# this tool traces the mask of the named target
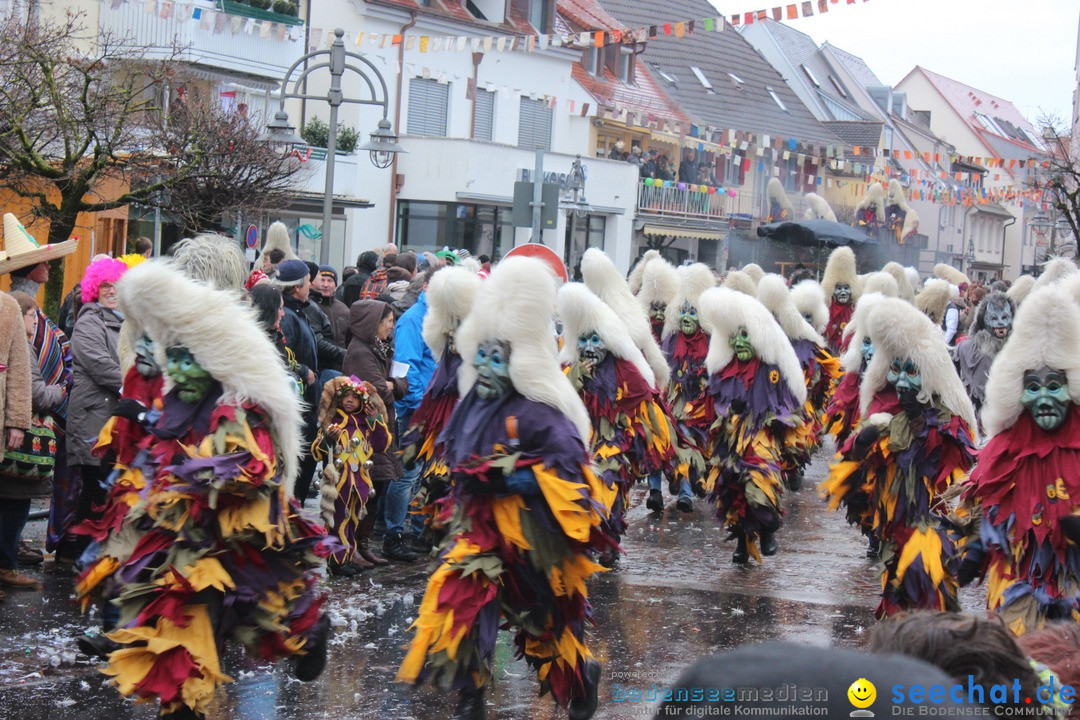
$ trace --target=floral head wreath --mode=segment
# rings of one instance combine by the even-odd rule
[[[334,399],[335,404],[339,405],[345,394],[349,392],[353,393],[360,399],[361,405],[365,404],[369,399],[368,393],[363,382],[358,378],[353,375],[343,379],[335,394]]]

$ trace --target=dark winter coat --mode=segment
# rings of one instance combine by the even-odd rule
[[[358,268],[358,272],[345,281],[337,290],[335,294],[336,298],[344,303],[348,309],[356,302],[363,287],[372,273],[363,269]]]
[[[67,431],[68,464],[100,466],[101,460],[90,454],[101,430],[117,404],[123,376],[118,356],[118,341],[122,320],[120,316],[95,302],[84,305],[79,313],[69,342],[73,360],[73,382],[68,412]]]
[[[284,314],[281,320],[280,329],[287,346],[300,366],[301,375],[307,384],[307,371],[311,370],[317,379],[320,371],[315,336],[305,317],[298,313],[297,308],[300,304],[294,299],[285,295],[284,300]]]
[[[329,320],[320,307],[310,300],[302,303],[294,296],[284,295],[284,302],[286,309],[291,309],[305,319],[314,336],[317,353],[319,372],[326,370],[339,370],[346,350],[334,343],[333,330]]]
[[[387,425],[393,432],[397,427],[394,403],[405,396],[408,389],[407,378],[390,378],[393,349],[391,345],[385,355],[376,348],[376,332],[382,318],[386,304],[376,300],[360,300],[350,308],[350,332],[352,336],[342,369],[344,375],[354,376],[375,386],[386,407],[387,415]],[[377,454],[373,457],[372,482],[389,481],[401,476],[403,469],[398,453],[398,439],[396,433],[387,452]],[[387,380],[393,384],[393,391],[387,388]]]
[[[334,344],[343,349],[342,358],[344,358],[344,349],[347,348],[349,336],[349,306],[332,296],[327,298],[317,294],[313,296],[317,304],[329,321]]]

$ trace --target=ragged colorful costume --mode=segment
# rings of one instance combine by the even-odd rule
[[[801,487],[803,470],[820,444],[824,421],[825,403],[832,392],[839,374],[839,361],[825,349],[825,341],[799,310],[783,278],[778,275],[767,275],[758,283],[758,299],[775,318],[791,344],[801,367],[807,395],[795,427],[779,429],[782,449],[781,462],[786,486],[793,491]]]
[[[833,354],[842,355],[847,348],[844,331],[851,318],[860,293],[860,285],[854,252],[848,247],[838,247],[830,254],[822,279],[821,286],[826,297],[830,301],[828,322],[824,336]]]
[[[302,516],[292,491],[300,450],[300,410],[286,371],[251,310],[232,293],[214,290],[181,274],[164,261],[150,261],[130,270],[117,285],[121,309],[153,342],[167,378],[162,414],[148,430],[153,438],[149,449],[158,472],[126,519],[139,533],[128,558],[115,569],[120,621],[109,637],[122,646],[110,654],[106,671],[121,692],[145,701],[160,700],[163,715],[181,711],[198,717],[205,713],[219,684],[232,680],[222,672],[219,651],[230,637],[259,659],[298,656],[295,668],[298,679],[312,680],[324,666],[329,623],[320,611],[323,599],[316,591],[316,570],[327,553],[323,526]]]
[[[460,372],[462,397],[439,441],[451,473],[453,510],[447,528],[449,537],[441,552],[413,627],[414,635],[397,677],[401,682],[426,682],[462,692],[456,718],[484,718],[483,691],[492,679],[499,627],[514,630],[516,651],[536,670],[542,693],[550,692],[557,703],[570,709],[570,717],[585,720],[595,711],[600,668],[585,645],[586,626],[592,622],[585,581],[602,568],[590,559],[613,543],[602,528],[617,494],[593,473],[584,439],[591,431],[587,412],[559,366],[551,319],[555,309],[555,280],[545,264],[529,257],[510,257],[498,264],[479,290],[474,309],[459,328],[455,341],[466,361]]]
[[[983,575],[987,586],[987,609],[998,613],[1017,636],[1042,627],[1050,620],[1080,620],[1080,515],[1075,498],[1080,498],[1080,310],[1063,288],[1051,287],[1033,290],[1018,312],[1012,334],[995,359],[986,386],[982,418],[990,437],[963,489],[966,513],[975,518],[972,535],[967,539],[960,577],[962,583]]]
[[[320,490],[322,518],[330,534],[341,546],[329,555],[329,570],[334,575],[350,564],[356,551],[360,521],[367,514],[367,504],[373,488],[370,472],[371,458],[375,453],[387,451],[391,441],[391,434],[386,422],[385,407],[374,386],[355,377],[338,376],[326,383],[323,390],[318,417],[319,429],[311,448],[316,461],[324,462]]]
[[[842,460],[833,466],[826,485],[834,495],[845,496],[866,480],[872,484],[871,500],[874,510],[873,534],[880,539],[879,557],[883,564],[881,600],[875,613],[881,619],[909,609],[958,610],[956,580],[950,569],[956,552],[946,519],[947,511],[941,494],[965,476],[974,461],[974,412],[952,364],[940,331],[918,310],[900,298],[883,298],[868,316],[867,329],[875,350],[859,390],[863,423],[841,450]]]
[[[781,525],[783,484],[781,466],[782,434],[799,424],[807,390],[795,353],[776,320],[758,300],[728,288],[715,288],[703,293],[699,302],[702,324],[712,331],[707,359],[708,387],[700,411],[710,422],[709,436],[712,441],[708,487],[719,518],[739,543],[732,560],[743,564],[751,556],[758,560],[777,551],[774,535]]]
[[[876,292],[861,295],[848,330],[851,335],[848,348],[842,361],[845,372],[833,395],[827,411],[827,430],[836,440],[837,448],[843,449],[858,425],[860,417],[860,385],[866,368],[874,354],[874,345],[868,333],[868,318],[884,295]],[[829,502],[829,509],[834,510],[844,506],[847,522],[858,527],[861,533],[871,539],[871,557],[877,557],[877,542],[873,535],[875,509],[872,503],[874,482],[861,467],[856,475],[846,476],[832,475],[820,485],[820,492]]]
[[[433,275],[426,290],[428,311],[424,319],[422,333],[425,341],[439,359],[439,363],[419,406],[412,416],[410,427],[401,440],[403,464],[422,463],[421,486],[413,500],[414,511],[425,513],[427,527],[435,531],[441,525],[439,503],[449,492],[449,470],[443,458],[437,452],[437,441],[459,400],[458,374],[462,361],[454,341],[455,332],[470,310],[482,279],[465,267],[447,267]]]
[[[699,263],[677,269],[678,287],[676,294],[666,310],[663,334],[663,351],[668,360],[670,371],[667,402],[683,440],[681,444],[685,449],[677,471],[694,486],[702,486],[711,445],[710,432],[711,420],[706,416],[703,400],[707,391],[708,375],[705,364],[709,349],[709,332],[699,322],[698,301],[702,293],[715,286],[715,279],[707,266]]]
[[[634,343],[620,317],[584,285],[573,283],[561,287],[558,296],[558,312],[563,324],[563,349],[560,356],[568,378],[587,409],[591,422],[590,446],[594,468],[609,487],[616,488],[618,495],[611,512],[611,524],[616,541],[625,531],[625,513],[629,508],[629,491],[635,481],[654,472],[675,474],[677,432],[656,385],[652,369]]]

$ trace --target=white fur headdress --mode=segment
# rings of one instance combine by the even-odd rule
[[[1018,306],[1025,300],[1035,286],[1036,280],[1032,275],[1020,275],[1012,284],[1007,292],[1008,297]]]
[[[825,341],[821,336],[804,318],[793,301],[789,290],[783,277],[779,275],[768,274],[758,284],[758,293],[757,298],[776,319],[788,340],[810,340],[820,346],[825,346]]]
[[[653,249],[646,251],[639,261],[633,267],[627,279],[628,286],[633,294],[638,294],[643,282],[643,274],[647,265],[654,261],[663,259],[659,251]]]
[[[822,287],[827,299],[831,304],[836,285],[846,283],[851,288],[852,302],[856,302],[861,291],[856,266],[856,257],[851,247],[837,247],[830,255],[821,282]]]
[[[898,263],[894,261],[888,263],[882,268],[882,272],[888,273],[895,280],[898,293],[896,296],[913,304],[915,300],[914,286],[912,285],[906,269]],[[872,291],[864,287],[864,292],[870,292]]]
[[[749,263],[741,268],[742,272],[749,276],[754,283],[756,293],[756,285],[766,274],[764,270],[756,263]]]
[[[698,307],[698,301],[702,293],[716,285],[715,279],[710,268],[702,263],[696,263],[688,266],[682,266],[677,269],[678,288],[674,297],[666,310],[662,336],[664,340],[678,330],[679,322],[678,314],[684,303],[688,303],[692,306]]]
[[[834,212],[825,199],[815,193],[811,192],[806,194],[804,198],[807,208],[804,214],[804,219],[808,220],[819,219],[824,219],[836,222],[837,220]]]
[[[584,405],[561,369],[558,358],[558,348],[552,320],[556,307],[556,279],[548,263],[529,257],[508,257],[496,264],[488,278],[482,282],[470,312],[457,330],[456,343],[462,358],[473,358],[481,342],[500,341],[510,344],[509,374],[516,390],[526,398],[549,406],[566,415],[577,428],[584,443],[590,437],[591,423]],[[459,372],[459,393],[464,397],[476,382],[476,370],[470,362],[464,362]]]
[[[1034,288],[1039,288],[1058,283],[1059,282],[1078,272],[1077,266],[1071,260],[1061,257],[1053,257],[1045,263],[1042,274],[1035,281]]]
[[[699,302],[699,313],[703,326],[708,327],[711,334],[709,349],[706,360],[706,368],[711,375],[727,366],[734,356],[734,351],[730,344],[730,337],[742,327],[746,328],[749,339],[761,361],[777,367],[795,398],[801,403],[806,399],[805,379],[799,362],[792,345],[771,313],[757,299],[727,288],[714,288],[703,293]]]
[[[636,298],[643,311],[649,313],[654,302],[661,303],[665,308],[670,304],[678,289],[678,280],[675,268],[671,264],[661,257],[657,257],[645,267],[642,274],[640,287],[636,294]]]
[[[153,340],[159,363],[164,369],[166,349],[179,346],[187,348],[203,368],[222,385],[224,402],[238,403],[253,402],[268,414],[276,447],[282,458],[285,491],[291,496],[301,453],[301,400],[279,354],[263,330],[251,306],[241,301],[235,293],[214,289],[181,273],[166,260],[152,260],[131,268],[117,284],[120,309]]]
[[[267,231],[261,250],[262,255],[265,255],[272,250],[281,250],[284,254],[284,259],[293,259],[298,258],[292,248],[291,241],[288,229],[284,224],[279,221],[271,224]]]
[[[567,283],[560,288],[557,299],[559,316],[563,324],[563,346],[559,359],[564,364],[571,364],[576,360],[579,336],[594,331],[600,336],[608,350],[615,356],[632,363],[650,386],[656,385],[655,375],[631,337],[625,325],[615,311],[581,283]]]
[[[856,207],[857,211],[873,208],[877,219],[879,223],[885,223],[885,215],[884,192],[880,183],[874,182],[868,186],[866,193],[863,198]]]
[[[1058,285],[1034,290],[1018,310],[1010,336],[993,362],[986,387],[986,399],[981,415],[987,434],[992,436],[1010,428],[1024,410],[1020,400],[1023,387],[1023,374],[1029,370],[1037,370],[1045,366],[1065,372],[1072,402],[1080,404],[1080,307],[1065,287]]]
[[[668,364],[652,332],[648,318],[615,265],[603,251],[597,248],[591,248],[585,251],[581,261],[581,270],[585,286],[610,307],[624,324],[633,342],[644,356],[652,370],[651,375],[660,386],[667,387],[670,371]],[[655,258],[650,264],[660,262]]]
[[[807,279],[795,285],[791,290],[791,298],[800,313],[811,317],[814,330],[820,334],[825,331],[829,317],[829,313],[824,292],[819,283],[811,279]]]
[[[913,294],[917,294],[922,284],[922,280],[919,272],[916,268],[909,266],[904,267],[904,272],[907,277]]]
[[[899,297],[899,291],[895,277],[889,273],[882,271],[869,273],[862,278],[862,294],[877,293],[889,297]]]
[[[451,266],[441,269],[432,275],[425,292],[428,309],[423,321],[422,336],[436,358],[441,357],[450,336],[455,331],[471,309],[474,299],[482,281],[474,272],[464,267]]]
[[[901,230],[900,238],[903,239],[916,232],[919,225],[919,216],[911,207],[908,203],[903,189],[898,180],[890,179],[888,186],[887,203],[889,206],[896,205],[905,213],[904,221]]]
[[[782,184],[778,178],[771,178],[767,184],[766,193],[768,201],[771,203],[775,202],[782,210],[787,212],[787,220],[795,220],[795,211],[793,206],[787,196]],[[773,218],[774,221],[779,221],[781,218]]]
[[[756,283],[752,277],[742,270],[729,271],[723,280],[723,287],[728,288],[752,297],[756,297],[757,288]]]
[[[886,375],[895,359],[909,359],[917,365],[921,374],[922,388],[918,396],[920,401],[926,403],[936,396],[949,411],[965,420],[974,432],[975,426],[974,410],[951,359],[941,331],[926,315],[899,298],[884,298],[875,305],[865,324],[875,347],[874,355],[864,375],[860,390],[861,412],[867,414],[874,395],[887,385]]]
[[[934,268],[934,276],[945,280],[949,283],[958,286],[971,283],[967,275],[953,266],[946,263],[937,263]]]
[[[842,358],[842,364],[846,372],[860,372],[863,368],[863,355],[861,349],[863,340],[867,335],[867,319],[877,306],[887,296],[876,292],[868,292],[861,296],[856,306],[851,319],[844,331],[844,335],[850,337],[848,348]]]
[[[954,292],[948,281],[940,278],[928,279],[920,292],[916,297],[916,308],[923,313],[936,325],[940,325],[943,321],[946,310]]]
[[[245,283],[248,277],[247,262],[239,245],[233,238],[212,234],[203,234],[193,238],[181,240],[172,250],[171,262],[186,275],[191,278],[205,283],[216,289],[233,291],[243,293]]]

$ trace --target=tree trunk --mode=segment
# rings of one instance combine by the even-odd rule
[[[60,306],[64,297],[65,262],[66,258],[60,258],[50,263],[50,271],[48,280],[45,285],[45,296],[43,312],[54,322],[58,322]],[[69,239],[75,226],[74,219],[67,221],[54,219],[50,224],[48,239],[49,244],[62,242]]]

